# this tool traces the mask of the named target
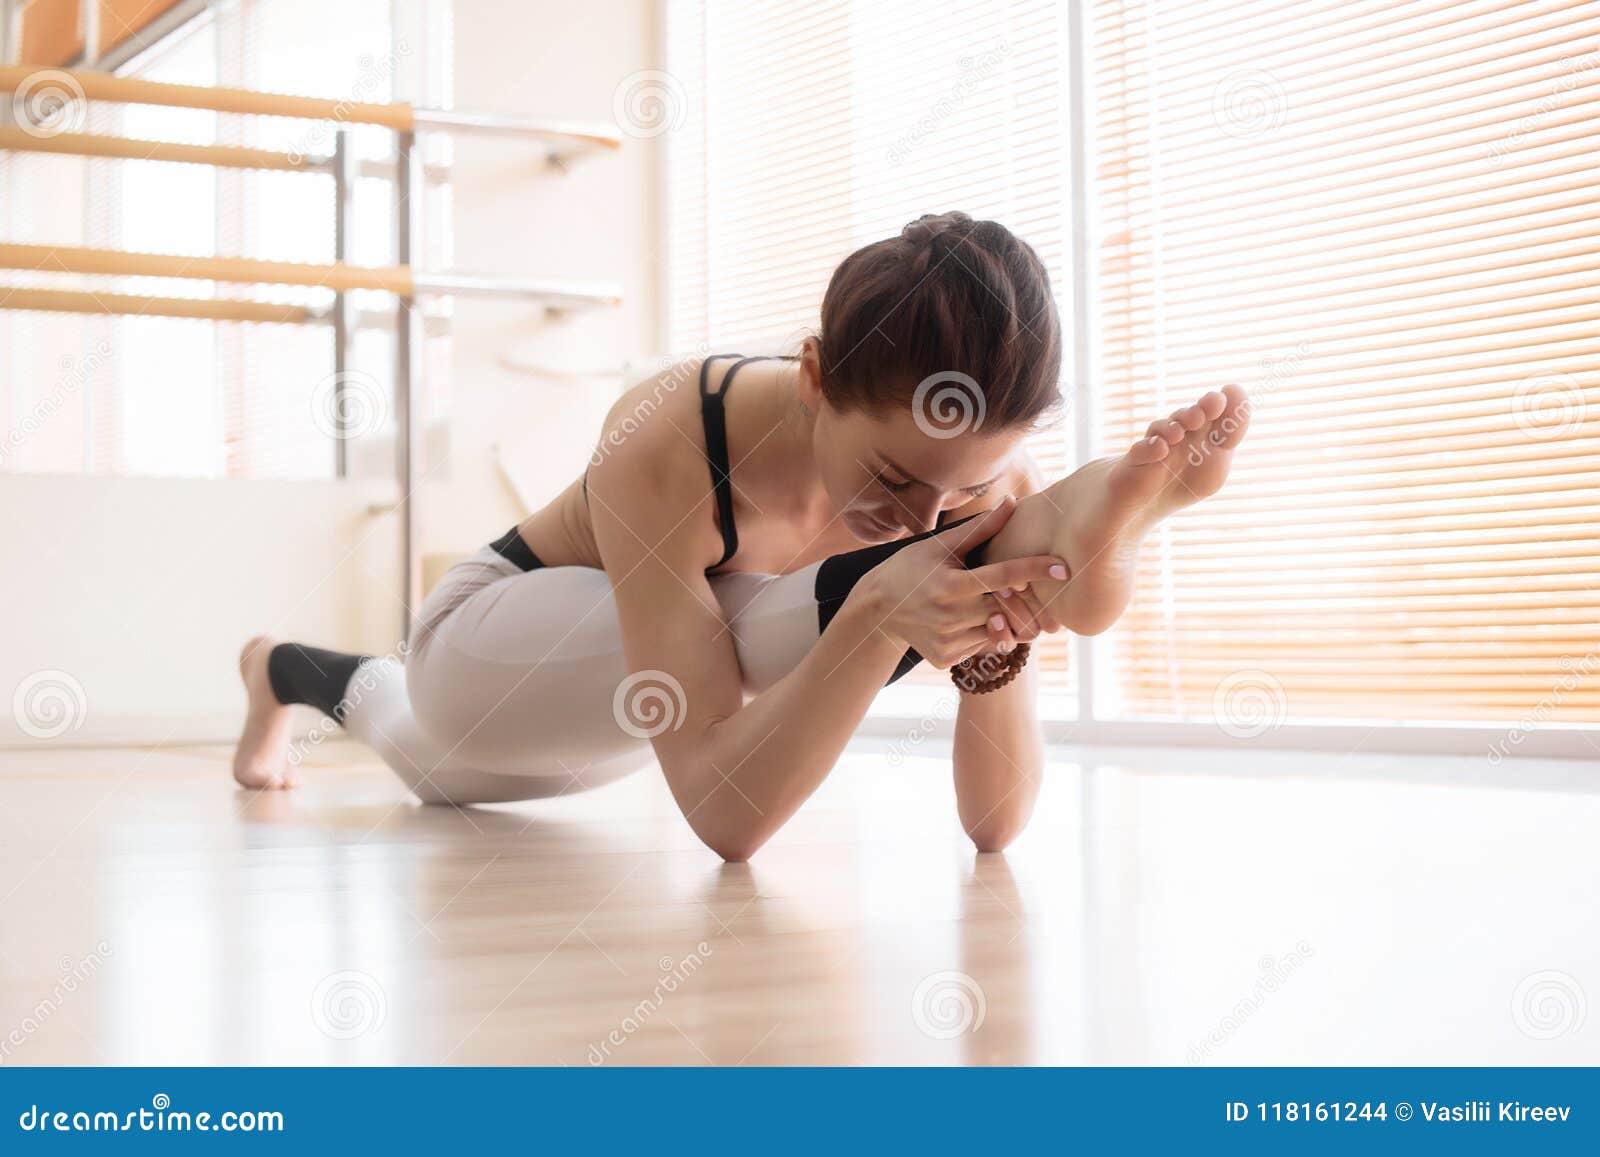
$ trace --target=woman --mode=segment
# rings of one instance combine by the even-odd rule
[[[233,769],[243,787],[292,786],[287,704],[314,704],[379,753],[424,802],[472,804],[536,798],[606,782],[655,760],[693,831],[727,861],[748,859],[795,811],[830,771],[878,690],[920,659],[961,674],[953,763],[960,819],[979,850],[1001,850],[1028,821],[1037,792],[1043,753],[1025,644],[1045,630],[1104,631],[1127,606],[1138,539],[1162,517],[1219,489],[1248,417],[1244,392],[1231,386],[1161,419],[1121,458],[1098,460],[1045,489],[1021,444],[1059,406],[1060,326],[1044,268],[1031,249],[1000,225],[954,213],[920,218],[899,235],[851,254],[830,279],[817,333],[794,359],[718,357],[677,367],[630,390],[613,408],[587,473],[540,511],[449,573],[421,607],[404,666],[256,638],[240,658],[251,707]]]

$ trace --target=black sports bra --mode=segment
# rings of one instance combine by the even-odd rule
[[[747,357],[738,353],[707,356],[703,361],[700,377],[701,408],[706,447],[724,550],[720,559],[704,572],[709,575],[730,560],[738,550],[738,537],[734,518],[730,455],[727,440],[725,405],[725,396],[739,369],[752,362],[796,359],[776,356]],[[522,539],[518,527],[514,526],[504,535],[489,546],[525,571],[545,566]],[[709,373],[712,362],[736,359],[724,375],[718,392],[712,394],[709,389]],[[941,511],[935,530],[946,528],[946,512]],[[586,504],[588,497],[586,468],[583,478],[583,488]]]
[[[790,359],[767,356],[747,357],[737,354],[709,355],[703,362],[700,377],[701,410],[706,444],[706,455],[709,465],[724,549],[722,557],[707,570],[708,574],[727,563],[738,550],[738,536],[734,518],[731,464],[726,431],[725,397],[739,369],[753,362]],[[718,393],[709,392],[709,373],[713,362],[730,358],[737,359],[724,375]]]
[[[732,467],[727,439],[725,397],[738,371],[744,366],[753,362],[794,359],[776,356],[746,356],[739,354],[719,354],[706,357],[702,364],[699,381],[702,420],[706,446],[705,455],[708,461],[724,550],[720,559],[705,571],[709,574],[728,562],[738,550],[738,537],[734,516],[731,471]],[[736,359],[726,372],[716,393],[709,392],[709,375],[713,362]],[[587,469],[583,480],[585,499],[587,503]]]

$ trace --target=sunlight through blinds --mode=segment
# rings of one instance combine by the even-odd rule
[[[1097,340],[1102,452],[1125,449],[1152,418],[1232,380],[1253,391],[1252,427],[1227,489],[1146,542],[1136,602],[1112,637],[1107,714],[1193,717],[1250,735],[1295,717],[1576,721],[1600,719],[1600,464],[1595,437],[1600,421],[1600,4],[1589,2],[1166,2],[1108,0],[1092,6]]]
[[[667,5],[667,72],[642,76],[638,99],[655,98],[668,159],[667,308],[670,347],[685,355],[699,351],[792,352],[817,323],[821,298],[835,266],[857,247],[896,234],[916,216],[954,209],[1002,222],[1033,246],[1048,269],[1063,317],[1063,340],[1069,343],[1071,275],[1065,75],[1068,58],[1066,9],[1056,0],[986,0],[932,7],[901,1],[717,5],[681,0]],[[1048,479],[1070,470],[1072,413],[1057,427],[1032,440],[1030,450]],[[1042,641],[1035,649],[1053,692],[1071,693],[1065,636]]]

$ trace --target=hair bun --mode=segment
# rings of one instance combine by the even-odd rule
[[[964,236],[972,225],[972,218],[962,211],[952,211],[940,214],[926,214],[907,224],[902,231],[901,237],[920,247],[929,246],[939,237],[957,230],[962,230]]]

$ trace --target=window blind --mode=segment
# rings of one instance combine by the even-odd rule
[[[954,209],[1001,221],[1034,246],[1049,271],[1066,324],[1071,322],[1065,70],[1068,64],[1066,8],[1055,0],[922,5],[901,1],[719,4],[679,0],[668,5],[666,72],[642,78],[633,98],[657,97],[667,158],[667,314],[669,339],[674,350],[790,352],[816,323],[824,288],[838,262],[864,244],[898,233],[905,223],[925,213]],[[1032,441],[1031,451],[1049,478],[1071,469],[1070,416]],[[1035,652],[1053,690],[1066,692],[1070,678],[1065,638],[1057,637]]]
[[[1286,0],[1104,0],[1092,7],[1099,441],[1106,453],[1123,449],[1153,417],[1231,380],[1254,392],[1253,426],[1225,491],[1167,524],[1141,554],[1137,600],[1110,639],[1108,713],[1193,717],[1252,735],[1292,717],[1567,722],[1600,719],[1600,467],[1595,436],[1600,429],[1600,152],[1600,4],[1567,0],[1291,3]]]
[[[0,471],[296,479],[333,478],[336,464],[332,330],[326,326],[283,326],[137,316],[85,316],[0,310]],[[235,170],[164,162],[0,152],[0,236],[8,240],[202,256],[225,255],[309,262],[332,261],[334,242],[333,180],[328,176]],[[354,0],[331,9],[315,0],[244,0],[212,9],[145,48],[121,73],[157,81],[247,88],[369,101],[390,101],[398,84],[438,86],[449,51],[445,6],[426,1]],[[242,145],[312,155],[331,153],[339,126],[326,122],[97,102],[83,108],[82,131],[139,139]],[[356,431],[347,445],[352,475],[387,474],[392,460],[392,332],[369,324],[354,333],[346,390]],[[380,128],[348,126],[356,156],[378,172],[355,180],[350,261],[368,266],[393,262],[392,183],[381,165],[393,155],[393,135]],[[171,296],[222,296],[328,306],[331,290],[64,274],[4,273],[0,291],[17,284]],[[448,235],[443,189],[428,191],[422,264],[437,262]],[[422,421],[436,419],[445,375],[424,370],[417,405]],[[357,309],[375,317],[392,306],[385,294],[353,294]],[[448,336],[428,340],[428,367],[448,354]],[[402,35],[406,20],[447,33],[443,36]],[[428,103],[448,103],[432,90]]]

